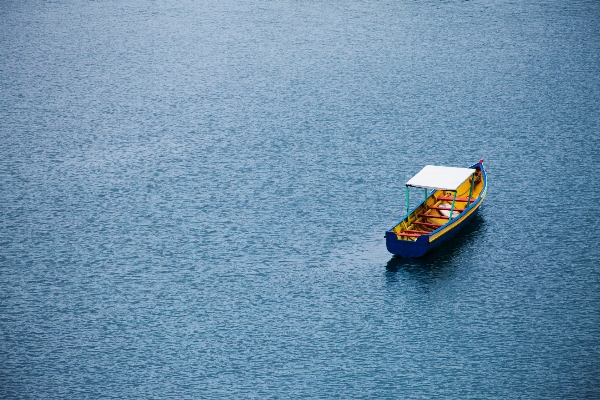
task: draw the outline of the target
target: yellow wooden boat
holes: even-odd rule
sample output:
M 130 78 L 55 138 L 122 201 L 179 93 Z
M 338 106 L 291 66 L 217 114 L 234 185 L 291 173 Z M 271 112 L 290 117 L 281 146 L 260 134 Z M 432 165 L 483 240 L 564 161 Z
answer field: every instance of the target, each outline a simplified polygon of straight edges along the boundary
M 474 216 L 486 195 L 487 189 L 487 178 L 482 160 L 468 168 L 441 167 L 428 165 L 406 183 L 406 201 L 407 215 L 389 230 L 385 234 L 387 248 L 391 253 L 406 257 L 419 257 L 448 240 L 464 227 Z M 409 207 L 409 187 L 420 187 L 424 189 L 424 200 L 410 212 Z

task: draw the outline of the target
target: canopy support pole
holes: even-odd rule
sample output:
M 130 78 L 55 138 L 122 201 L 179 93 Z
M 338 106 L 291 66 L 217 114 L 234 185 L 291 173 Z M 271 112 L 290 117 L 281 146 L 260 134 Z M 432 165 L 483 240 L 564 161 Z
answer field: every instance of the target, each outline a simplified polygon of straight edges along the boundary
M 471 205 L 471 201 L 473 190 L 475 178 L 475 174 L 473 174 L 471 178 L 471 182 L 469 196 L 468 201 L 465 207 L 465 209 L 467 208 Z
M 427 188 L 424 188 L 424 204 L 426 204 L 427 198 Z
M 409 211 L 409 188 L 407 184 L 406 187 L 406 211 L 407 217 L 408 219 Z
M 457 194 L 457 191 L 454 191 L 453 201 L 452 202 L 449 218 L 449 223 L 452 220 L 454 208 L 455 207 L 455 203 Z

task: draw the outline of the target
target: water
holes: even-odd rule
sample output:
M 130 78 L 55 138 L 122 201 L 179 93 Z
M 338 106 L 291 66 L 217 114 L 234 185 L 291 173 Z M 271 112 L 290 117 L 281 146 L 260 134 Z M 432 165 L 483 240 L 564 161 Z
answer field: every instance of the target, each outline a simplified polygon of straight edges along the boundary
M 22 398 L 600 398 L 600 283 L 598 239 L 600 143 L 600 3 L 588 1 L 537 3 L 521 1 L 478 2 L 185 1 L 6 1 L 0 7 L 0 398 Z M 426 164 L 466 167 L 484 156 L 490 188 L 479 216 L 454 240 L 419 261 L 393 258 L 386 250 L 382 233 L 403 216 L 403 183 Z

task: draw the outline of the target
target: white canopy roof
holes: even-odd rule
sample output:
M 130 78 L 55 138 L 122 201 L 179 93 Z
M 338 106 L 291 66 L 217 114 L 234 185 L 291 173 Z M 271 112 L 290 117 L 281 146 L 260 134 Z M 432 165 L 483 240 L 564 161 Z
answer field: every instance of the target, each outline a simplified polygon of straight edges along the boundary
M 405 184 L 409 186 L 419 187 L 431 189 L 446 190 L 454 191 L 475 172 L 475 169 L 438 166 L 427 165 L 418 173 Z

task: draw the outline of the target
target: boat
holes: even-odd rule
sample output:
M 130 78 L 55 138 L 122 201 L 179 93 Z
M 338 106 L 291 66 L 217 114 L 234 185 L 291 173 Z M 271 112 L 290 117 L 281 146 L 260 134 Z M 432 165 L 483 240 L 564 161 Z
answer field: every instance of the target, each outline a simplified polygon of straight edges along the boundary
M 406 258 L 420 257 L 447 241 L 468 224 L 480 207 L 487 193 L 487 179 L 482 158 L 479 162 L 467 168 L 461 168 L 427 165 L 406 183 L 406 216 L 391 228 L 385 232 L 386 245 L 389 252 Z M 418 187 L 424 189 L 422 202 L 410 211 L 409 192 L 409 187 Z

